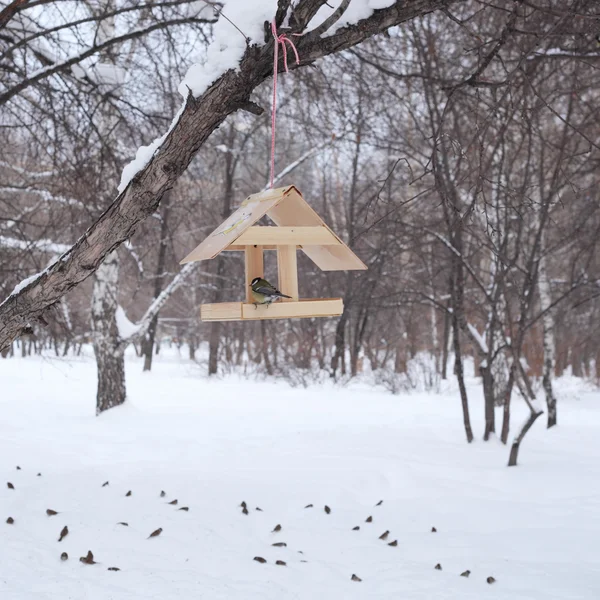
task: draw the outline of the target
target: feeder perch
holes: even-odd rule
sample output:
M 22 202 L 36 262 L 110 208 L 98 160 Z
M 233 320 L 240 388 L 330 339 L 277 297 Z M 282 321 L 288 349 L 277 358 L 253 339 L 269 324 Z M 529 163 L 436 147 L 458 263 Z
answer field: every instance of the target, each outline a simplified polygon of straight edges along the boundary
M 297 250 L 302 250 L 322 271 L 365 270 L 366 266 L 335 234 L 308 204 L 296 187 L 290 186 L 266 191 L 249 196 L 233 214 L 183 260 L 181 264 L 197 261 L 213 259 L 224 251 L 244 251 L 245 257 L 246 301 L 205 304 L 201 306 L 201 320 L 206 321 L 260 320 L 267 319 L 340 316 L 344 310 L 342 298 L 299 298 L 297 264 Z M 269 305 L 254 306 L 249 283 L 256 277 L 263 277 L 263 254 L 264 250 L 277 250 L 278 290 L 292 297 Z M 254 226 L 264 215 L 268 216 L 275 226 Z

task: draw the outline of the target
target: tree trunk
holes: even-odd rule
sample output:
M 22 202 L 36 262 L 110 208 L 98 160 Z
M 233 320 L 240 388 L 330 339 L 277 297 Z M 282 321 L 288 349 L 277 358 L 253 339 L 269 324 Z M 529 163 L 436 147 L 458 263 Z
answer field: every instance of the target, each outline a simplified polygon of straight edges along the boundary
M 163 200 L 163 209 L 161 219 L 160 240 L 154 282 L 154 291 L 153 298 L 157 299 L 162 290 L 166 267 L 166 257 L 168 234 L 168 228 L 170 209 L 170 198 L 171 194 L 167 193 Z M 158 323 L 158 312 L 152 319 L 145 336 L 142 341 L 142 352 L 144 356 L 144 362 L 143 371 L 150 371 L 152 366 L 153 354 L 154 346 Z
M 510 407 L 515 377 L 515 365 L 513 364 L 510 369 L 508 381 L 506 388 L 503 409 L 503 420 L 501 434 L 501 439 L 502 443 L 507 444 L 510 426 Z
M 488 441 L 491 434 L 495 432 L 495 406 L 494 379 L 492 374 L 491 363 L 490 365 L 487 359 L 480 368 L 483 384 L 485 419 L 485 426 L 483 440 Z
M 453 324 L 453 341 L 455 356 L 455 371 L 459 386 L 463 415 L 463 422 L 468 443 L 473 442 L 473 435 L 471 427 L 467 393 L 464 378 L 461 352 L 458 320 L 455 312 L 452 320 Z
M 266 322 L 264 320 L 260 320 L 261 342 L 261 354 L 264 361 L 265 367 L 269 376 L 272 376 L 274 373 L 272 364 L 269 356 L 268 347 L 269 346 L 268 341 L 269 340 L 267 326 Z
M 337 324 L 335 334 L 335 349 L 334 354 L 331 360 L 331 371 L 330 376 L 334 379 L 337 375 L 337 371 L 340 365 L 340 360 L 342 363 L 342 373 L 344 370 L 345 336 L 345 329 L 348 312 L 348 307 L 346 307 Z
M 221 323 L 217 321 L 210 324 L 209 353 L 208 372 L 209 376 L 217 374 L 218 370 L 218 359 L 220 342 L 221 328 Z
M 126 398 L 124 359 L 124 349 L 121 344 L 116 320 L 119 266 L 118 256 L 116 251 L 107 256 L 103 264 L 97 269 L 93 289 L 91 314 L 92 318 L 93 345 L 98 371 L 98 379 L 96 409 L 96 414 L 124 403 Z
M 445 380 L 447 377 L 447 373 L 448 351 L 450 334 L 451 326 L 451 317 L 449 311 L 446 311 L 444 317 L 444 329 L 443 338 L 441 373 L 441 378 Z
M 520 445 L 529 430 L 537 418 L 543 414 L 543 412 L 538 405 L 531 383 L 528 378 L 518 357 L 515 357 L 515 362 L 513 363 L 514 375 L 517 382 L 524 395 L 524 399 L 530 411 L 529 415 L 513 442 L 509 456 L 508 466 L 516 466 L 517 462 Z
M 158 321 L 158 313 L 151 320 L 148 330 L 141 343 L 142 350 L 142 354 L 144 357 L 144 362 L 143 371 L 151 371 L 154 351 L 153 352 Z
M 540 258 L 538 276 L 538 284 L 540 296 L 540 307 L 543 313 L 542 319 L 544 360 L 543 367 L 543 375 L 542 382 L 545 393 L 548 412 L 547 427 L 550 428 L 557 424 L 557 400 L 554 394 L 552 383 L 552 376 L 554 371 L 555 355 L 554 330 L 554 317 L 550 308 L 552 303 L 550 285 L 547 271 L 546 258 L 545 255 Z
M 543 413 L 540 411 L 531 410 L 529 417 L 527 419 L 523 425 L 519 433 L 515 438 L 511 447 L 509 458 L 508 466 L 517 466 L 517 462 L 520 445 L 525 436 L 538 417 Z

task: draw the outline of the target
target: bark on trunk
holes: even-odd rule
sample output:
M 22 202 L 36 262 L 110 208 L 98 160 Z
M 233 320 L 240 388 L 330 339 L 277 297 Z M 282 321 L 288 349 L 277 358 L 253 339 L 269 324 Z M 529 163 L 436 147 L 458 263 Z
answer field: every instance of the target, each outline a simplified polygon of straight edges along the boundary
M 463 422 L 468 443 L 473 442 L 473 435 L 470 421 L 470 417 L 467 394 L 464 379 L 460 342 L 458 321 L 454 312 L 453 323 L 453 341 L 455 356 L 455 371 L 459 386 L 463 416 Z
M 217 321 L 210 324 L 209 353 L 208 372 L 209 376 L 217 374 L 218 370 L 218 361 L 220 341 L 221 323 Z
M 521 443 L 529 430 L 539 416 L 543 415 L 543 411 L 538 404 L 531 383 L 528 378 L 520 361 L 518 359 L 513 363 L 514 371 L 514 376 L 517 383 L 524 394 L 524 399 L 530 411 L 530 413 L 514 440 L 510 450 L 508 466 L 516 466 Z
M 494 381 L 491 366 L 487 361 L 480 369 L 483 383 L 485 418 L 485 426 L 483 440 L 488 441 L 491 434 L 495 432 L 495 404 Z
M 503 420 L 501 434 L 501 439 L 502 443 L 507 444 L 510 427 L 510 408 L 515 378 L 515 366 L 513 365 L 510 370 L 508 382 L 506 388 L 503 409 Z
M 508 466 L 517 466 L 517 462 L 520 445 L 525 436 L 535 421 L 544 412 L 532 410 L 529 416 L 523 425 L 519 433 L 515 438 L 511 447 L 509 458 Z
M 345 329 L 348 311 L 347 305 L 337 324 L 335 335 L 335 349 L 334 354 L 331 360 L 331 371 L 330 376 L 335 379 L 336 375 L 341 362 L 342 372 L 344 374 L 345 333 Z
M 96 410 L 97 415 L 109 409 L 124 404 L 126 397 L 124 362 L 124 358 L 122 353 L 98 352 L 95 345 L 95 351 L 98 374 L 98 380 Z
M 447 373 L 448 351 L 450 334 L 451 326 L 451 317 L 449 311 L 446 311 L 444 317 L 444 331 L 443 338 L 441 373 L 441 378 L 445 380 L 447 379 Z M 448 306 L 449 309 L 449 303 Z
M 144 360 L 143 371 L 151 371 L 154 351 L 153 353 L 158 322 L 158 314 L 152 318 L 146 335 L 141 344 Z
M 540 307 L 543 313 L 542 319 L 544 360 L 543 367 L 543 375 L 542 382 L 546 397 L 547 408 L 548 412 L 547 427 L 550 428 L 557 424 L 557 400 L 554 394 L 552 383 L 552 376 L 554 371 L 555 355 L 554 330 L 554 316 L 551 309 L 552 303 L 550 285 L 547 270 L 545 254 L 540 260 L 539 265 L 538 284 L 540 296 Z
M 124 359 L 124 347 L 121 343 L 116 319 L 118 286 L 119 262 L 117 252 L 112 252 L 97 270 L 93 289 L 91 317 L 92 315 L 93 345 L 98 371 L 98 380 L 96 406 L 96 414 L 124 403 L 126 398 Z

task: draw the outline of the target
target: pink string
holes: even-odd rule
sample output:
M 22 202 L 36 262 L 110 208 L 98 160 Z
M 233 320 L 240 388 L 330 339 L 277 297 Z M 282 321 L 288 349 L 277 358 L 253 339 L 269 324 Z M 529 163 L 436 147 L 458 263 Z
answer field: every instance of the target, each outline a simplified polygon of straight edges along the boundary
M 275 21 L 272 21 L 271 28 L 275 40 L 274 51 L 273 84 L 272 112 L 271 119 L 272 132 L 271 145 L 270 184 L 270 188 L 274 187 L 275 165 L 275 149 L 276 127 L 276 110 L 277 88 L 278 61 L 279 45 L 281 45 L 285 72 L 289 72 L 287 60 L 287 48 L 286 43 L 289 44 L 295 56 L 296 64 L 299 64 L 299 56 L 296 48 L 293 42 L 283 33 L 278 35 L 277 32 Z

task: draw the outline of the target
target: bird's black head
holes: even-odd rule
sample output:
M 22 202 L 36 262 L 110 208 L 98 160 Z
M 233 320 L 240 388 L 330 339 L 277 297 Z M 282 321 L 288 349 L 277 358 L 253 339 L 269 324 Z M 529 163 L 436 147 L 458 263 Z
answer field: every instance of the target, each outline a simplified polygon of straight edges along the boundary
M 251 282 L 250 286 L 252 286 L 259 282 L 262 279 L 259 277 L 255 277 Z

